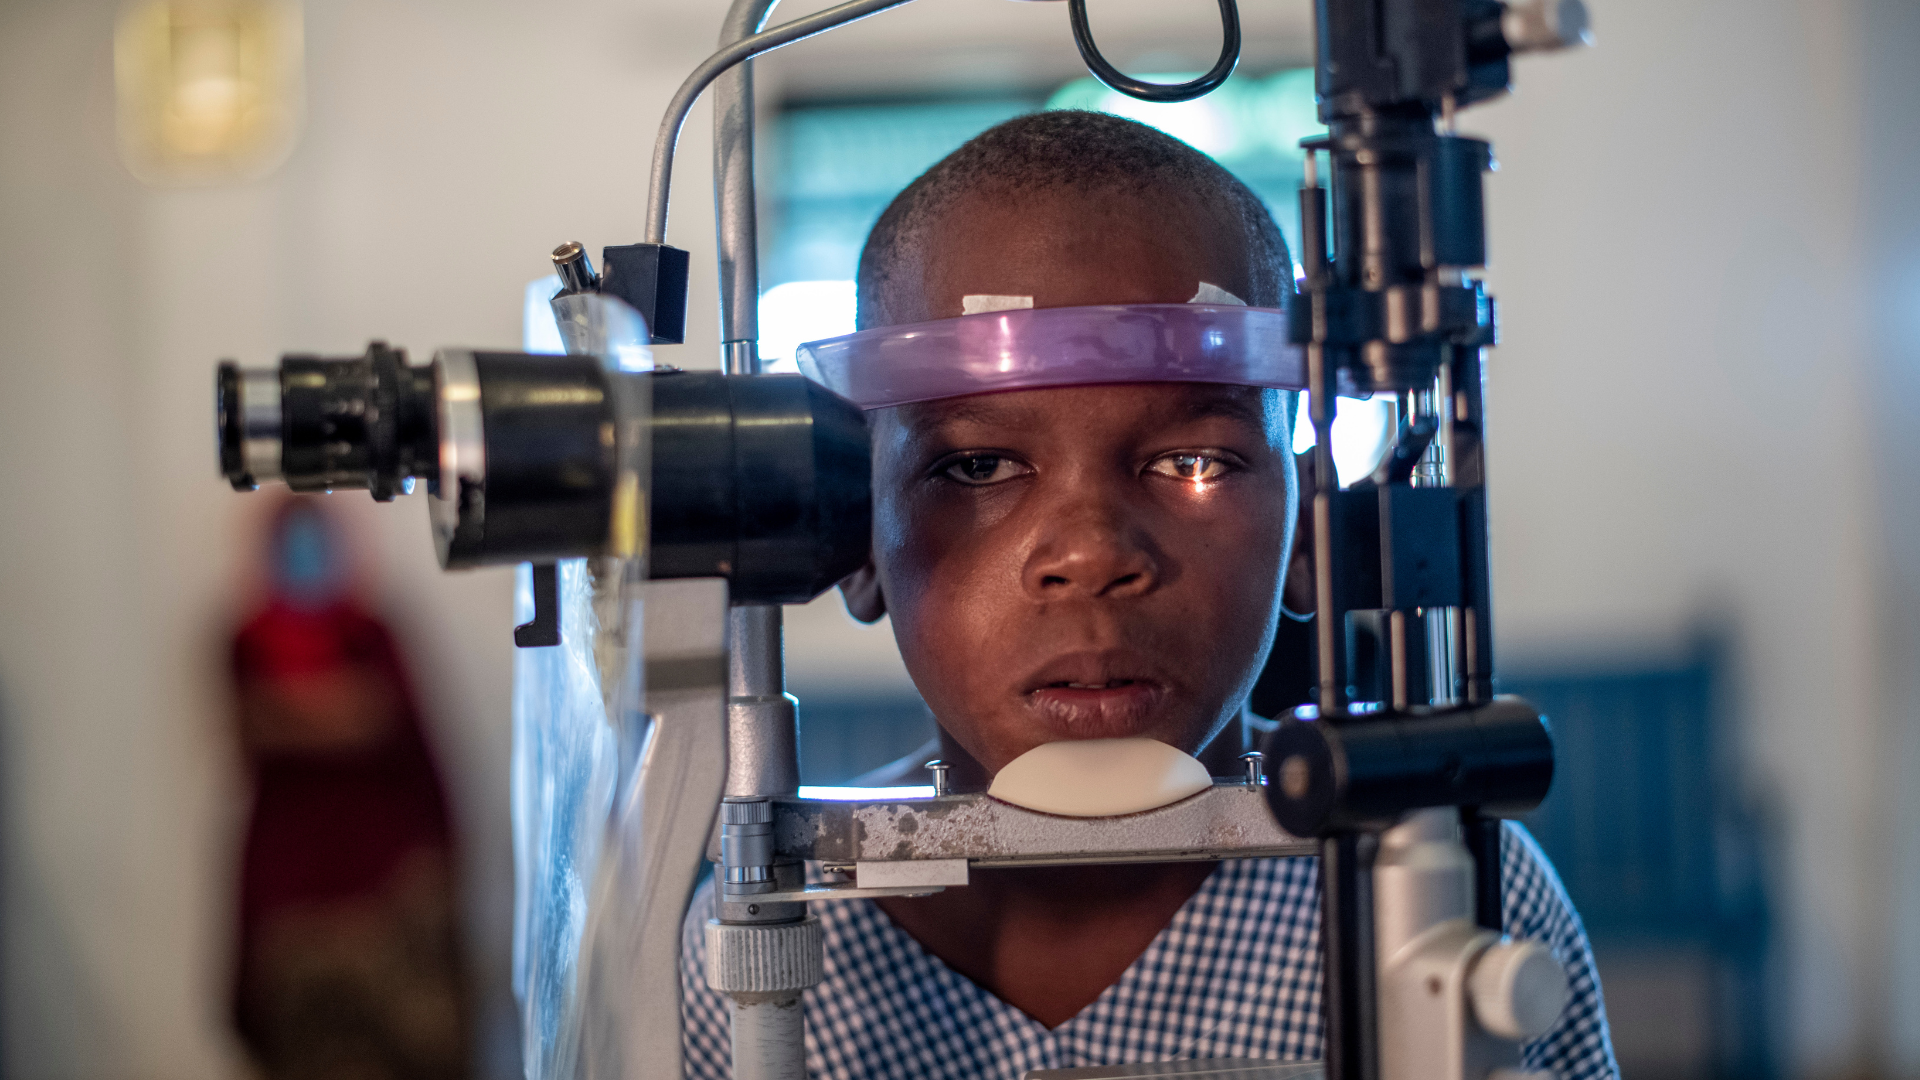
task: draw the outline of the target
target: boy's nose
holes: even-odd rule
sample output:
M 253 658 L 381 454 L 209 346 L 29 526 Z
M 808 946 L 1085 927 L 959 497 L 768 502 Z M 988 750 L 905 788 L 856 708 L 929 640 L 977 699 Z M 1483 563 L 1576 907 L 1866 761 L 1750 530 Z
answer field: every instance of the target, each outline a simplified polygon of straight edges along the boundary
M 1145 594 L 1157 586 L 1160 570 L 1149 540 L 1135 529 L 1104 514 L 1065 514 L 1043 530 L 1023 569 L 1023 584 L 1029 596 L 1043 600 L 1082 598 L 1120 599 Z

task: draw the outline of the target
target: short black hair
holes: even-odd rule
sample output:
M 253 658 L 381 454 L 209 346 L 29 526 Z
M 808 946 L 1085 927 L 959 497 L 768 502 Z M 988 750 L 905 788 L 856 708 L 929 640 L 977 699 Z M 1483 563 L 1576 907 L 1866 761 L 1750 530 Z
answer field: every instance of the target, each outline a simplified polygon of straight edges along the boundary
M 903 189 L 876 221 L 863 249 L 857 273 L 857 324 L 863 329 L 880 324 L 901 258 L 963 196 L 983 189 L 1012 194 L 1060 189 L 1129 194 L 1181 191 L 1226 208 L 1240 220 L 1249 249 L 1249 295 L 1242 298 L 1255 307 L 1283 307 L 1293 292 L 1292 262 L 1285 241 L 1264 203 L 1244 183 L 1197 149 L 1152 127 L 1111 114 L 1077 110 L 1051 110 L 1024 115 L 1002 123 L 969 140 Z

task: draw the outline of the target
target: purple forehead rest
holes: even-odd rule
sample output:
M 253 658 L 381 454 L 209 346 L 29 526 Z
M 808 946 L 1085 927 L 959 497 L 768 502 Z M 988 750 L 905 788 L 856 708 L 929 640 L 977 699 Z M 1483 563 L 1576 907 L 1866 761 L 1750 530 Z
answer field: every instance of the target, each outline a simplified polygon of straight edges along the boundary
M 870 330 L 800 345 L 797 358 L 803 374 L 867 409 L 996 391 L 1123 382 L 1203 382 L 1301 390 L 1307 381 L 1303 351 L 1288 340 L 1287 316 L 1282 310 L 1210 304 L 1150 304 L 1017 309 Z

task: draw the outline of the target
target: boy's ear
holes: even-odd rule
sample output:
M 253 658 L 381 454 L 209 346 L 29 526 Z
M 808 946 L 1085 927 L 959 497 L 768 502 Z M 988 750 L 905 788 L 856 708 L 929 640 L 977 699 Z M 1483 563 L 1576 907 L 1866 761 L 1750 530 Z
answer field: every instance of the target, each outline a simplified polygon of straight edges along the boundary
M 1284 608 L 1296 615 L 1304 617 L 1312 614 L 1316 606 L 1313 531 L 1313 514 L 1314 498 L 1317 488 L 1312 449 L 1295 456 L 1298 479 L 1299 507 L 1293 548 L 1285 570 L 1282 597 Z
M 886 614 L 886 605 L 874 564 L 870 561 L 838 583 L 848 612 L 860 622 L 872 624 Z

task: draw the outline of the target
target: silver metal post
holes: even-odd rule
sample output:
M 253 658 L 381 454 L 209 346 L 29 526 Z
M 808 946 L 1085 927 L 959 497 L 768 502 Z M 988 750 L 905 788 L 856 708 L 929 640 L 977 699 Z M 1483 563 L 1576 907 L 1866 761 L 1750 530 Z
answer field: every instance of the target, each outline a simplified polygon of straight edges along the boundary
M 758 372 L 757 337 L 757 308 L 759 289 L 757 266 L 757 214 L 754 163 L 755 126 L 752 63 L 745 60 L 716 78 L 713 87 L 717 245 L 724 368 L 731 374 L 749 374 Z M 724 47 L 760 32 L 778 0 L 734 0 L 722 29 L 720 44 Z
M 952 794 L 950 776 L 951 764 L 938 759 L 926 763 L 925 768 L 932 774 L 934 797 L 946 797 Z
M 780 875 L 798 876 L 797 865 L 777 866 L 772 845 L 773 808 L 765 797 L 798 793 L 797 704 L 784 690 L 781 606 L 744 604 L 729 611 L 727 803 L 723 815 L 723 869 L 717 917 L 708 925 L 708 984 L 728 995 L 733 1076 L 738 1080 L 806 1080 L 803 989 L 819 982 L 825 955 L 819 925 L 800 903 L 753 903 L 755 896 L 775 888 Z M 715 194 L 723 369 L 734 376 L 759 374 L 756 188 L 754 170 L 754 107 L 751 63 L 743 59 L 714 79 Z M 719 39 L 723 55 L 760 32 L 777 0 L 733 0 Z M 663 232 L 667 176 L 657 171 L 654 181 L 659 224 Z
M 728 709 L 728 774 L 726 791 L 729 796 L 771 796 L 796 794 L 799 786 L 796 700 L 783 689 L 782 636 L 782 609 L 777 605 L 740 605 L 730 610 L 728 622 L 731 661 Z
M 1450 380 L 1447 368 L 1443 364 L 1431 389 L 1405 392 L 1403 413 L 1409 418 L 1430 417 L 1438 422 L 1438 431 L 1413 472 L 1411 483 L 1418 487 L 1447 486 L 1453 481 L 1447 452 L 1452 434 Z M 1420 648 L 1425 651 L 1429 685 L 1424 690 L 1432 705 L 1442 706 L 1454 703 L 1458 696 L 1456 689 L 1460 675 L 1458 654 L 1454 646 L 1460 623 L 1458 607 L 1425 609 L 1421 614 Z
M 759 372 L 757 316 L 758 293 L 756 201 L 754 167 L 754 109 L 751 62 L 742 61 L 714 79 L 716 224 L 724 369 L 731 374 L 755 374 Z M 781 637 L 782 611 L 778 605 L 745 605 L 730 612 L 729 755 L 727 795 L 740 797 L 794 794 L 799 786 L 795 700 L 785 694 Z M 720 36 L 722 51 L 760 32 L 777 0 L 734 0 Z
M 728 1008 L 734 1080 L 806 1080 L 804 1053 L 797 1057 L 791 1053 L 791 1047 L 804 1045 L 804 1010 L 800 991 L 780 993 L 737 993 L 729 996 Z
M 1433 654 L 1429 670 L 1435 673 L 1434 704 L 1439 705 L 1454 704 L 1464 698 L 1464 650 L 1461 645 L 1463 621 L 1461 607 L 1444 609 L 1435 627 L 1430 629 L 1430 648 Z M 1434 444 L 1440 449 L 1436 459 L 1438 482 L 1451 486 L 1456 480 L 1453 466 L 1455 409 L 1452 388 L 1452 364 L 1442 364 L 1437 372 L 1433 402 L 1439 424 Z
M 1264 754 L 1257 751 L 1245 753 L 1240 756 L 1244 766 L 1245 783 L 1251 788 L 1259 788 L 1263 782 Z

